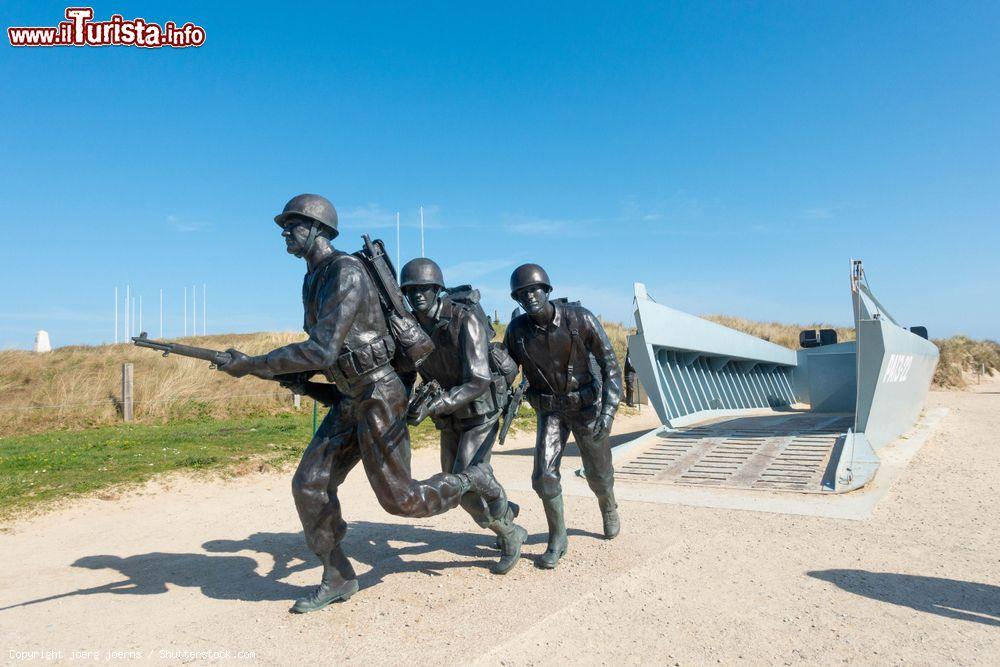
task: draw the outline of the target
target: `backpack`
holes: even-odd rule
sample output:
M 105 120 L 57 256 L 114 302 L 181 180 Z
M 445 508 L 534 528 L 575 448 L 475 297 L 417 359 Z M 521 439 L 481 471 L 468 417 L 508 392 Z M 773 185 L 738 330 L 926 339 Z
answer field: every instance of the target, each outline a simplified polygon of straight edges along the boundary
M 498 406 L 501 406 L 500 398 L 507 395 L 517 375 L 517 366 L 501 343 L 490 341 L 489 346 L 489 363 L 491 374 L 494 378 L 492 390 Z M 471 285 L 461 285 L 453 288 L 444 288 L 443 292 L 453 303 L 458 305 L 480 321 L 489 333 L 490 340 L 495 334 L 495 330 L 492 320 L 485 312 L 480 302 L 481 295 L 478 289 L 474 289 Z M 457 322 L 458 318 L 453 318 L 453 322 Z
M 352 254 L 361 262 L 375 286 L 379 296 L 379 301 L 390 333 L 396 344 L 397 349 L 414 368 L 418 366 L 433 352 L 434 346 L 430 338 L 405 306 L 402 293 L 396 278 L 396 270 L 385 250 L 383 242 L 378 238 L 373 242 L 367 234 L 363 236 L 365 247 Z

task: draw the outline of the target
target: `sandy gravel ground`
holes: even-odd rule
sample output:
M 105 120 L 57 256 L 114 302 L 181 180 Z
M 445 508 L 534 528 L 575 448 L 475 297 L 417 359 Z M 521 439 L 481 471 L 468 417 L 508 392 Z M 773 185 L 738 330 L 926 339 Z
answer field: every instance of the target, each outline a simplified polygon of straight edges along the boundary
M 360 573 L 362 590 L 350 601 L 304 617 L 286 613 L 290 602 L 318 580 L 319 570 L 305 548 L 290 497 L 288 473 L 256 474 L 230 480 L 174 478 L 116 500 L 81 500 L 53 513 L 9 525 L 0 537 L 0 649 L 5 663 L 109 661 L 173 663 L 199 661 L 324 664 L 725 664 L 740 663 L 1000 664 L 1000 502 L 1000 384 L 989 384 L 969 393 L 933 392 L 928 407 L 947 406 L 951 412 L 869 520 L 862 522 L 635 502 L 622 503 L 623 534 L 614 541 L 599 540 L 600 518 L 594 498 L 566 497 L 571 552 L 556 571 L 536 570 L 532 560 L 544 550 L 544 518 L 538 500 L 527 490 L 513 490 L 531 537 L 526 560 L 505 578 L 488 574 L 492 539 L 459 510 L 432 519 L 406 520 L 388 516 L 378 506 L 359 467 L 341 493 L 351 529 L 345 544 Z M 521 436 L 494 457 L 499 476 L 527 489 L 531 437 Z M 617 422 L 618 437 L 654 426 L 656 418 L 649 411 Z M 437 451 L 416 451 L 413 470 L 423 476 L 436 471 Z M 562 467 L 567 474 L 579 461 L 568 455 Z

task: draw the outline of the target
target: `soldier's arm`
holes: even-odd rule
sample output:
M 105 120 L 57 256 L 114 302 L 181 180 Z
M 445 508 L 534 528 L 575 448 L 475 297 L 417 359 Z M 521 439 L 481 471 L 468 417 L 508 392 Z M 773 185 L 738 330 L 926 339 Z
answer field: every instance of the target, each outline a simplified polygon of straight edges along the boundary
M 438 406 L 435 411 L 444 414 L 451 414 L 469 403 L 484 393 L 489 387 L 492 378 L 489 366 L 489 341 L 485 326 L 475 315 L 469 314 L 464 320 L 459 335 L 459 344 L 463 370 L 463 383 L 444 392 L 437 402 Z
M 621 372 L 618 360 L 610 341 L 603 327 L 594 315 L 588 311 L 584 310 L 584 320 L 587 333 L 584 338 L 588 348 L 595 358 L 601 369 L 602 377 L 602 414 L 614 415 L 621 400 L 622 388 Z
M 347 335 L 358 311 L 361 299 L 368 297 L 369 292 L 363 288 L 362 267 L 350 261 L 338 260 L 340 265 L 327 279 L 319 292 L 321 300 L 317 321 L 309 338 L 304 341 L 290 344 L 273 350 L 267 354 L 252 358 L 253 374 L 262 376 L 324 369 L 333 365 L 339 355 Z
M 511 333 L 512 329 L 511 324 L 508 324 L 504 335 L 503 346 L 519 369 L 521 366 L 521 362 L 518 351 L 514 349 L 513 340 Z

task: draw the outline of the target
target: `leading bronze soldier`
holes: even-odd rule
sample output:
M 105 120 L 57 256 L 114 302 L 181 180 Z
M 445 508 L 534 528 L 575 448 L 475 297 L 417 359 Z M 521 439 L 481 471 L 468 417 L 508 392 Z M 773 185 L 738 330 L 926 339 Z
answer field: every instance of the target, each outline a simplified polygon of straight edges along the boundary
M 507 398 L 507 379 L 498 362 L 492 360 L 499 352 L 490 348 L 492 329 L 472 306 L 443 294 L 444 280 L 440 267 L 429 258 L 417 258 L 407 263 L 401 270 L 400 284 L 417 320 L 434 343 L 434 351 L 418 368 L 423 382 L 436 381 L 443 391 L 428 404 L 427 412 L 440 432 L 441 462 L 443 472 L 460 472 L 479 462 L 489 462 L 500 424 L 499 420 Z M 490 568 L 493 573 L 504 574 L 511 570 L 519 559 L 528 532 L 514 522 L 517 507 L 504 501 L 493 508 L 477 495 L 469 493 L 462 497 L 461 505 L 481 527 L 488 528 L 498 536 L 502 558 Z M 506 370 L 512 380 L 517 371 L 513 363 L 504 351 L 503 356 L 509 366 Z
M 549 528 L 548 547 L 537 563 L 542 568 L 554 568 L 568 549 L 559 468 L 569 434 L 573 434 L 580 451 L 588 484 L 599 500 L 605 538 L 614 538 L 621 528 L 613 488 L 613 465 L 608 438 L 621 395 L 621 379 L 618 361 L 604 329 L 590 311 L 578 305 L 550 301 L 548 296 L 552 288 L 547 272 L 536 264 L 524 264 L 513 272 L 510 283 L 512 296 L 526 312 L 512 320 L 505 335 L 505 346 L 529 381 L 528 398 L 537 415 L 536 447 L 532 483 L 543 504 Z M 591 354 L 600 370 L 600 378 L 595 377 L 590 364 Z
M 336 210 L 326 198 L 305 193 L 292 199 L 274 220 L 281 228 L 288 252 L 305 260 L 308 268 L 302 290 L 307 339 L 252 357 L 231 349 L 232 360 L 220 369 L 236 377 L 251 374 L 268 380 L 276 375 L 324 373 L 337 387 L 313 382 L 303 389 L 331 405 L 328 413 L 306 449 L 292 481 L 293 495 L 308 545 L 324 564 L 321 584 L 311 594 L 296 601 L 291 611 L 300 613 L 317 610 L 334 601 L 346 600 L 358 590 L 356 574 L 340 545 L 347 530 L 336 489 L 360 460 L 380 505 L 393 515 L 424 518 L 456 507 L 467 492 L 478 493 L 488 503 L 499 503 L 504 495 L 487 464 L 474 465 L 457 474 L 438 474 L 424 481 L 413 480 L 410 470 L 410 440 L 406 425 L 407 393 L 392 364 L 397 343 L 390 333 L 374 282 L 359 258 L 336 250 L 331 242 L 338 235 Z

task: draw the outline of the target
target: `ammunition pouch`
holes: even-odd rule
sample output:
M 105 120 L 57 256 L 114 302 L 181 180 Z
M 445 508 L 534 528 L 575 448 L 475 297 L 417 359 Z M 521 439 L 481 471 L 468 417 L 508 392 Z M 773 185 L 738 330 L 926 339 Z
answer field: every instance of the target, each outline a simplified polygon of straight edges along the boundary
M 530 405 L 537 411 L 559 412 L 566 411 L 579 411 L 595 406 L 600 398 L 597 392 L 595 385 L 591 383 L 580 388 L 580 390 L 561 395 L 544 394 L 529 388 L 527 395 Z
M 393 339 L 390 335 L 386 335 L 356 349 L 348 349 L 339 356 L 327 376 L 335 380 L 344 380 L 348 386 L 355 387 L 367 385 L 391 372 L 392 368 L 389 363 L 395 353 L 395 345 Z
M 390 310 L 387 314 L 387 321 L 391 336 L 398 344 L 401 351 L 415 367 L 425 360 L 434 350 L 434 345 L 431 339 L 412 316 L 405 316 Z

